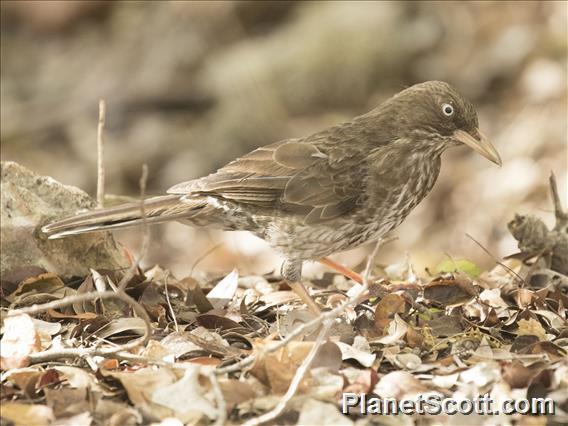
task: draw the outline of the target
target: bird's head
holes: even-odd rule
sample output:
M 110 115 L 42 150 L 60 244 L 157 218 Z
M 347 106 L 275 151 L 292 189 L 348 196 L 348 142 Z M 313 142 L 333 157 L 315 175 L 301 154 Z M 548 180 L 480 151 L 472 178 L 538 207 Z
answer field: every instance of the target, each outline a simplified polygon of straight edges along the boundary
M 501 159 L 497 151 L 479 129 L 477 114 L 472 104 L 447 83 L 439 81 L 428 81 L 407 88 L 385 103 L 390 106 L 392 125 L 406 133 L 404 136 L 425 146 L 431 145 L 437 152 L 452 146 L 466 145 L 496 164 L 501 166 Z

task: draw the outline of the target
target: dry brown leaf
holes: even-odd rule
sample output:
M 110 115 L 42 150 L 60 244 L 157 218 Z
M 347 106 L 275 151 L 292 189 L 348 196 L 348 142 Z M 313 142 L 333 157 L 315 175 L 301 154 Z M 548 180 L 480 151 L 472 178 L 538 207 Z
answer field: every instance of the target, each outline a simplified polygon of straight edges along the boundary
M 173 410 L 152 402 L 152 394 L 157 390 L 168 386 L 177 381 L 177 377 L 170 369 L 164 368 L 156 369 L 152 367 L 148 367 L 132 372 L 119 372 L 115 371 L 99 370 L 103 377 L 111 377 L 119 380 L 124 387 L 131 403 L 138 408 L 155 416 L 160 419 L 164 419 L 173 415 Z
M 336 343 L 328 341 L 321 345 L 316 354 L 312 362 L 311 367 L 312 369 L 320 367 L 325 367 L 331 372 L 338 372 L 342 362 L 342 353 L 340 349 Z
M 446 307 L 463 305 L 471 301 L 478 293 L 476 286 L 474 286 L 470 278 L 464 275 L 457 275 L 451 279 L 439 278 L 431 282 L 424 287 L 424 298 L 428 300 L 431 303 L 437 304 Z
M 202 314 L 197 317 L 198 324 L 210 330 L 233 330 L 238 329 L 243 327 L 240 324 L 226 317 L 218 315 L 208 313 L 206 314 Z
M 537 294 L 533 291 L 529 289 L 524 288 L 520 288 L 514 292 L 515 300 L 519 308 L 524 309 L 528 307 L 534 303 L 539 298 Z
M 313 345 L 313 342 L 300 342 L 292 341 L 287 345 L 271 353 L 266 353 L 258 358 L 249 372 L 264 384 L 270 387 L 274 394 L 280 394 L 285 392 L 288 388 L 296 370 L 308 354 Z M 300 385 L 299 388 L 300 393 L 306 389 L 306 382 L 309 376 L 309 372 Z M 270 341 L 258 342 L 262 346 L 266 345 Z
M 37 385 L 44 373 L 36 367 L 27 367 L 25 368 L 12 368 L 3 375 L 4 380 L 14 384 L 25 393 L 28 398 L 36 398 Z
M 22 295 L 26 293 L 53 293 L 58 289 L 64 287 L 64 283 L 57 274 L 51 272 L 47 272 L 26 279 L 20 283 L 12 295 L 14 297 Z
M 219 385 L 227 403 L 229 412 L 233 407 L 233 406 L 252 399 L 258 396 L 262 387 L 257 382 L 251 383 L 251 381 L 244 381 L 232 379 L 219 379 Z
M 405 339 L 409 346 L 409 347 L 414 348 L 421 348 L 424 342 L 424 336 L 418 331 L 413 327 L 409 326 L 406 334 Z
M 431 330 L 431 334 L 436 337 L 442 337 L 453 336 L 460 333 L 464 330 L 462 320 L 459 316 L 453 315 L 442 315 L 438 317 L 431 320 L 427 323 Z
M 399 295 L 395 293 L 388 294 L 380 300 L 375 309 L 375 325 L 378 331 L 383 332 L 387 326 L 391 321 L 396 313 L 401 314 L 405 313 L 407 309 L 405 300 Z
M 512 361 L 514 362 L 504 365 L 503 370 L 502 376 L 505 381 L 513 388 L 527 388 L 531 380 L 537 373 L 526 367 L 522 363 L 518 361 Z

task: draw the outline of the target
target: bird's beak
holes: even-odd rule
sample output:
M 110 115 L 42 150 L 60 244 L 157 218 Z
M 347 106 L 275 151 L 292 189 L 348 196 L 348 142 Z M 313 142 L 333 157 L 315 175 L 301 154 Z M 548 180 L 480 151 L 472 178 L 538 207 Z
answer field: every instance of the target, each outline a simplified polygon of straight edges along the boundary
M 475 131 L 475 137 L 469 133 L 462 130 L 458 130 L 454 131 L 453 136 L 455 139 L 465 144 L 483 156 L 499 166 L 501 166 L 502 162 L 499 154 L 495 148 L 483 134 L 477 128 Z

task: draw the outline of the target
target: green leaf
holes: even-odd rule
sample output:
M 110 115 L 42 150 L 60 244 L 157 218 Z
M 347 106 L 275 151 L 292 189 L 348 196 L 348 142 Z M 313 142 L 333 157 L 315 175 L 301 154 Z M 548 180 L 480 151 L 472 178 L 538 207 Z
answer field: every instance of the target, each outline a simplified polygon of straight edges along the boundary
M 481 270 L 477 265 L 470 261 L 466 259 L 445 259 L 436 266 L 436 274 L 446 273 L 450 273 L 461 272 L 466 274 L 471 277 L 476 278 L 480 276 Z

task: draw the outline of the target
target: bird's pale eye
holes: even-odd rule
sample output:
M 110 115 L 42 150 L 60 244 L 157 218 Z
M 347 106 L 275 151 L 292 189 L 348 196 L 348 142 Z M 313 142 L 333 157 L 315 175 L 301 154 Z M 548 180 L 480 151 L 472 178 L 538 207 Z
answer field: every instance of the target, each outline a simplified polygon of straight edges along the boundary
M 450 117 L 454 114 L 454 107 L 450 104 L 445 103 L 445 104 L 442 105 L 442 111 L 445 116 Z

